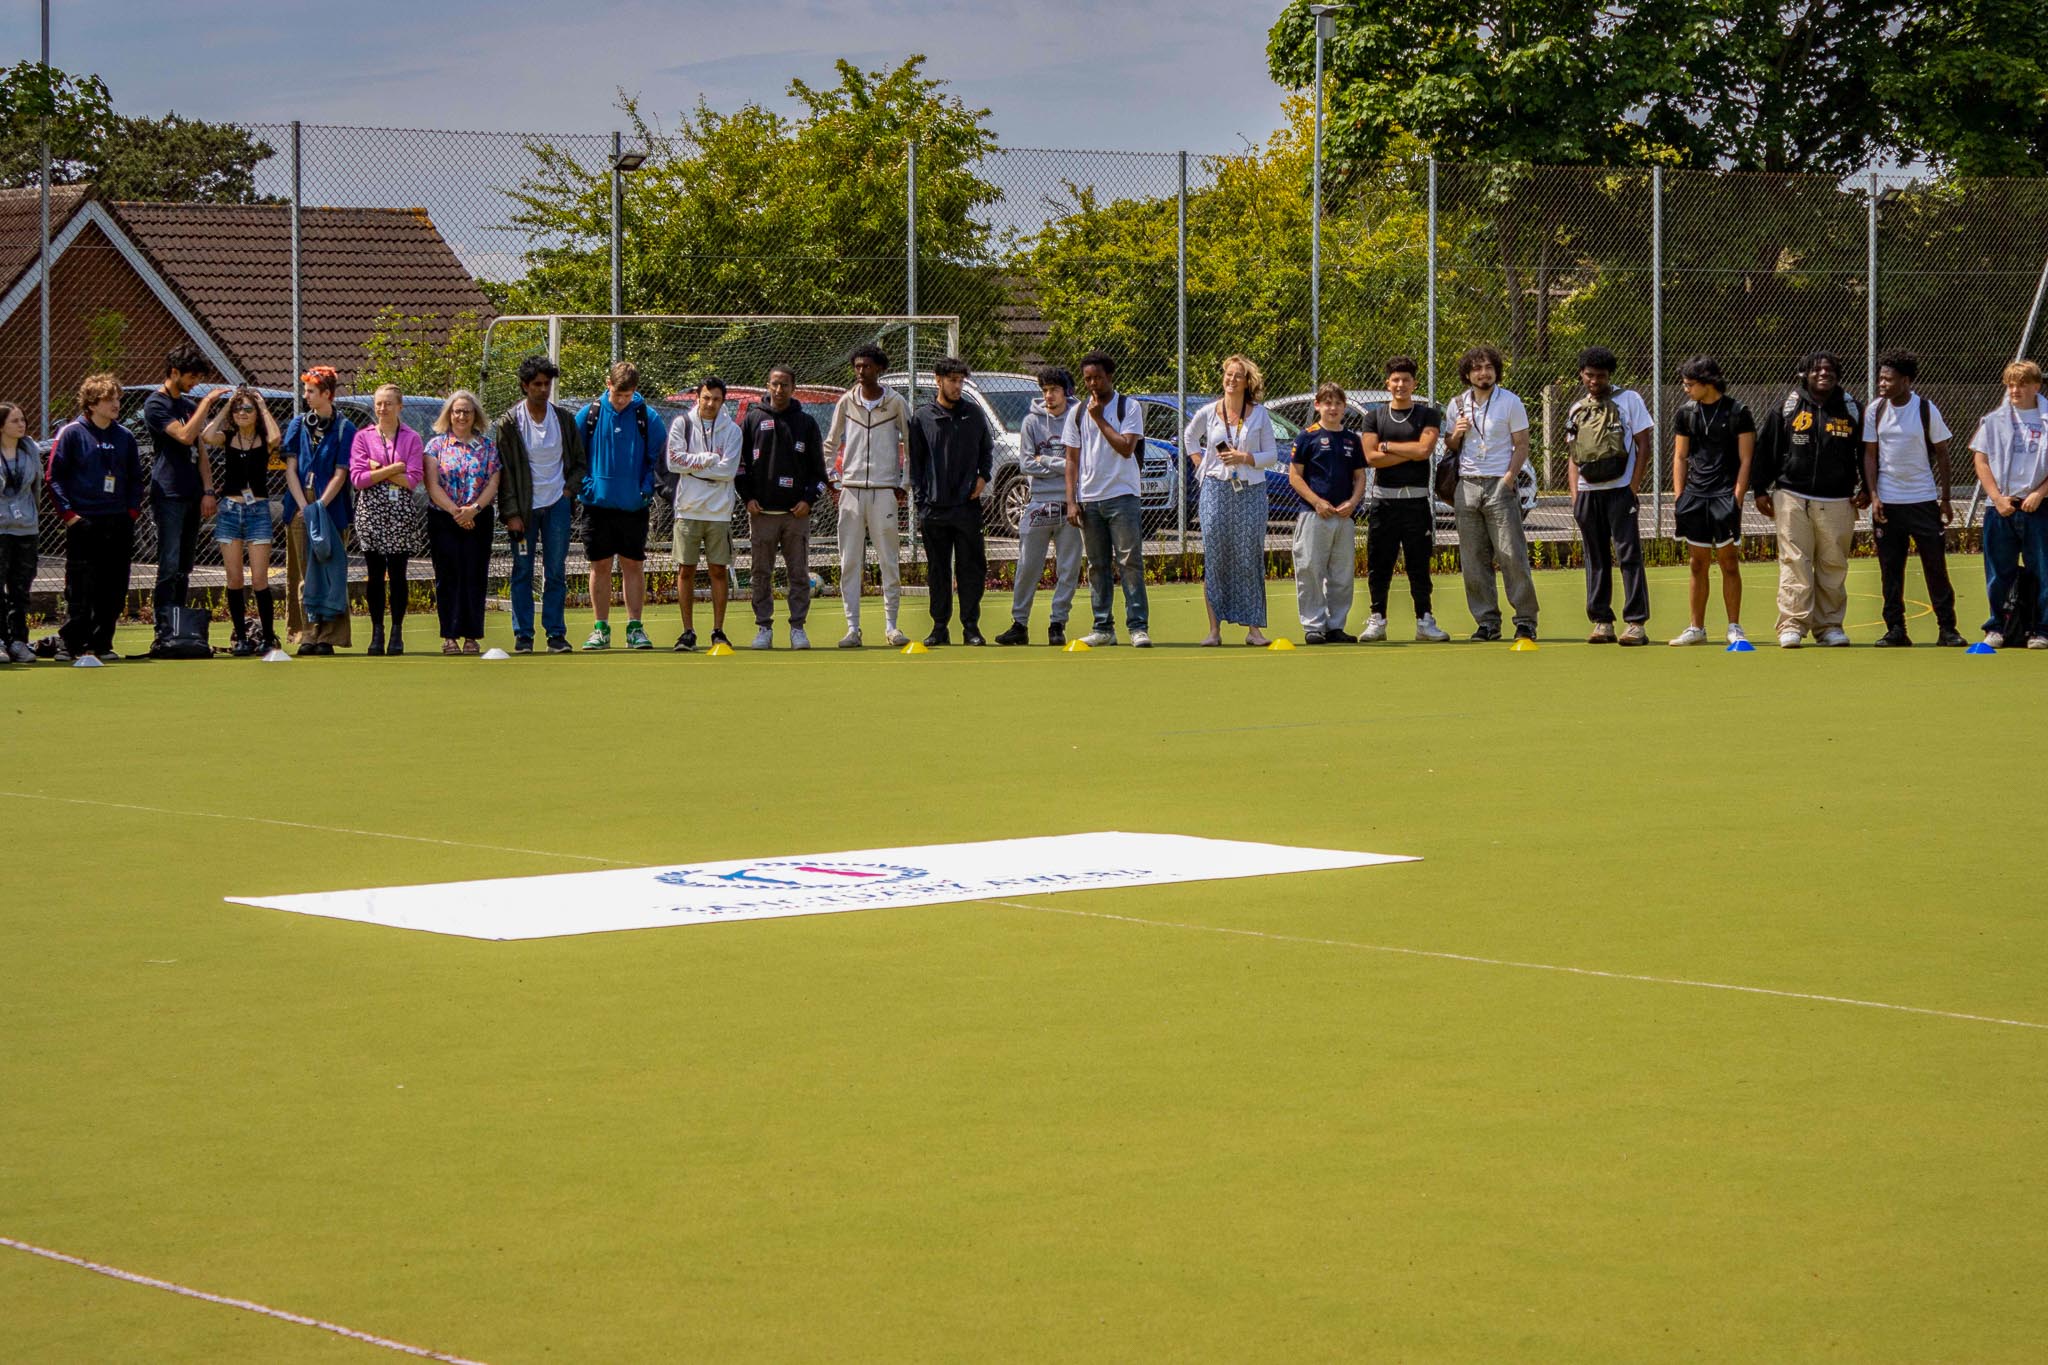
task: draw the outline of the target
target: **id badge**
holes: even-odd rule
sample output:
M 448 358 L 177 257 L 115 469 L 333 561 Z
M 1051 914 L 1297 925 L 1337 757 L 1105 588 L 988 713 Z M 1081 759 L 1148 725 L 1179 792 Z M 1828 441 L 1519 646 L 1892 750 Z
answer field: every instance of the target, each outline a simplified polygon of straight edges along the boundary
M 244 507 L 253 506 L 255 499 L 253 492 L 249 490 L 245 489 L 242 494 L 241 499 Z
M 103 477 L 103 492 L 107 494 L 113 494 L 116 490 L 116 477 L 111 471 Z

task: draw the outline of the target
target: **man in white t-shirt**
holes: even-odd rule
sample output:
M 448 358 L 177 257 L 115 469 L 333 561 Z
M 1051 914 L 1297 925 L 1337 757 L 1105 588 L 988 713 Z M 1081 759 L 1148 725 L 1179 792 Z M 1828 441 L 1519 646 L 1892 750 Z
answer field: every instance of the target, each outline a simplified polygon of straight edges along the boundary
M 1515 480 L 1529 457 L 1529 419 L 1523 402 L 1500 384 L 1504 362 L 1499 350 L 1487 344 L 1469 349 L 1460 359 L 1459 376 L 1469 387 L 1452 402 L 1447 447 L 1460 463 L 1455 509 L 1463 578 L 1470 611 L 1476 623 L 1472 641 L 1500 641 L 1502 618 L 1495 578 L 1496 566 L 1509 598 L 1516 639 L 1535 639 L 1539 611 Z
M 2007 365 L 2002 376 L 2008 400 L 1981 419 L 1970 445 L 1978 480 L 1987 498 L 1983 532 L 1983 552 L 1990 608 L 1985 639 L 1995 649 L 2008 643 L 2003 618 L 2023 563 L 2032 573 L 2037 591 L 2031 614 L 2026 645 L 2033 649 L 2048 649 L 2048 501 L 2048 417 L 2040 402 L 2043 373 L 2035 361 L 2023 360 Z
M 1587 587 L 1587 615 L 1594 626 L 1588 642 L 1642 646 L 1648 643 L 1649 596 L 1640 540 L 1637 489 L 1650 460 L 1654 421 L 1640 396 L 1632 390 L 1614 388 L 1611 382 L 1618 360 L 1609 348 L 1594 346 L 1580 352 L 1578 370 L 1584 392 L 1568 411 L 1564 430 L 1570 459 L 1567 472 L 1574 516 L 1581 534 Z M 1624 587 L 1623 632 L 1617 637 L 1612 599 L 1613 571 L 1618 565 Z
M 1147 595 L 1142 554 L 1141 463 L 1144 447 L 1141 405 L 1114 391 L 1115 360 L 1100 350 L 1082 357 L 1081 376 L 1086 398 L 1071 405 L 1063 437 L 1067 450 L 1067 521 L 1082 528 L 1088 564 L 1094 627 L 1085 642 L 1093 648 L 1116 644 L 1111 576 L 1121 583 L 1132 646 L 1149 648 Z
M 568 554 L 575 495 L 587 470 L 587 457 L 572 410 L 551 401 L 559 369 L 543 354 L 524 358 L 517 373 L 524 399 L 502 418 L 495 434 L 501 472 L 495 509 L 508 534 L 512 560 L 508 589 L 514 632 L 514 653 L 531 654 L 534 644 L 534 573 L 537 554 L 543 573 L 541 622 L 549 654 L 570 653 L 565 616 Z
M 1914 393 L 1918 359 L 1911 351 L 1893 350 L 1878 357 L 1878 396 L 1865 411 L 1862 432 L 1866 486 L 1874 490 L 1870 511 L 1881 578 L 1885 634 L 1875 642 L 1878 647 L 1911 646 L 1905 623 L 1905 571 L 1910 545 L 1917 549 L 1930 602 L 1936 616 L 1939 646 L 1962 647 L 1967 643 L 1957 629 L 1956 600 L 1946 563 L 1945 528 L 1953 521 L 1949 444 L 1952 434 L 1938 408 L 1927 397 Z
M 673 648 L 675 652 L 693 652 L 698 641 L 694 627 L 695 580 L 700 558 L 708 564 L 713 618 L 712 645 L 731 645 L 723 629 L 729 594 L 730 567 L 732 560 L 731 523 L 736 501 L 735 482 L 744 443 L 740 427 L 724 411 L 727 387 L 721 377 L 710 375 L 701 380 L 692 406 L 673 420 L 669 430 L 666 459 L 669 470 L 678 476 L 674 497 L 674 557 L 679 577 L 678 587 L 682 632 Z

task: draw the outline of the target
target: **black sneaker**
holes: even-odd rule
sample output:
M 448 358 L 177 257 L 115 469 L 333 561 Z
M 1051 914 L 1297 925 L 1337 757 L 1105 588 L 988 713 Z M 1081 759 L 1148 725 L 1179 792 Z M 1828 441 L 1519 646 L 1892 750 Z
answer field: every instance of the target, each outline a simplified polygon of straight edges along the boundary
M 1537 640 L 1537 634 L 1534 627 L 1518 625 L 1515 629 L 1514 639 L 1518 641 L 1525 639 L 1533 643 Z M 1500 638 L 1496 632 L 1495 639 Z
M 711 646 L 722 644 L 731 649 L 731 643 L 725 632 L 721 629 L 714 629 L 709 638 Z
M 531 655 L 534 651 L 534 644 L 531 637 L 516 637 L 512 653 L 516 655 Z
M 963 626 L 962 643 L 967 646 L 986 646 L 988 642 L 978 628 L 974 626 Z
M 1052 647 L 1063 648 L 1067 642 L 1064 623 L 1056 622 L 1050 625 L 1048 635 L 1047 644 Z
M 1468 638 L 1469 642 L 1499 642 L 1503 637 L 1498 627 L 1480 626 L 1474 630 Z
M 548 637 L 546 644 L 547 652 L 551 654 L 566 654 L 572 652 L 572 647 L 566 636 L 556 635 Z
M 1352 644 L 1357 642 L 1357 637 L 1347 633 L 1341 629 L 1329 629 L 1324 632 L 1324 642 L 1330 644 Z
M 943 626 L 937 626 L 928 635 L 923 642 L 926 648 L 951 645 L 951 641 L 948 628 Z
M 232 657 L 241 658 L 250 657 L 257 653 L 257 646 L 247 635 L 238 635 L 233 640 L 228 651 Z
M 1874 642 L 1874 647 L 1909 647 L 1914 643 L 1903 628 L 1889 629 Z
M 67 664 L 73 662 L 73 656 L 66 643 L 59 637 L 55 642 L 51 656 L 53 662 Z
M 673 647 L 673 652 L 684 653 L 695 651 L 697 644 L 697 633 L 692 629 L 683 631 Z
M 1029 644 L 1028 630 L 1023 622 L 1014 622 L 1010 627 L 995 638 L 994 643 L 999 646 L 1020 646 Z
M 1936 643 L 1937 647 L 1968 648 L 1968 641 L 1953 627 L 1945 627 L 1940 630 Z
M 1326 632 L 1320 631 L 1309 631 L 1304 633 L 1303 644 L 1309 646 L 1319 646 L 1327 643 L 1329 638 Z

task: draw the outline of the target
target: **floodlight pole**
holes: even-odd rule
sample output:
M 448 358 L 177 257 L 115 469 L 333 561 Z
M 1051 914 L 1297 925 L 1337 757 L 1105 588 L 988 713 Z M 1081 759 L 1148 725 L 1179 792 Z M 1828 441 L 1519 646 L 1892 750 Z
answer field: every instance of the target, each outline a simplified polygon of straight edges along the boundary
M 1188 552 L 1188 519 L 1185 429 L 1188 422 L 1187 403 L 1187 152 L 1178 153 L 1176 305 L 1177 309 L 1177 343 L 1176 352 L 1177 392 L 1175 450 L 1175 501 L 1177 506 L 1178 548 L 1182 556 Z
M 622 230 L 623 199 L 622 134 L 615 130 L 611 135 L 610 182 L 610 312 L 616 316 L 624 313 L 623 289 Z M 611 327 L 610 355 L 612 364 L 616 365 L 623 357 L 623 324 L 615 321 Z
M 299 378 L 305 371 L 303 347 L 302 228 L 302 123 L 295 119 L 290 126 L 291 177 L 290 230 L 290 290 L 292 366 L 293 413 L 300 415 L 303 401 L 302 384 Z
M 1651 380 L 1653 411 L 1653 449 L 1651 458 L 1653 481 L 1653 540 L 1662 536 L 1664 420 L 1663 361 L 1663 230 L 1664 216 L 1663 167 L 1652 166 L 1652 289 L 1651 312 Z
M 1334 34 L 1334 18 L 1328 6 L 1311 6 L 1315 21 L 1314 44 L 1314 100 L 1310 299 L 1311 389 L 1320 383 L 1320 298 L 1322 187 L 1323 175 L 1324 53 L 1326 38 Z

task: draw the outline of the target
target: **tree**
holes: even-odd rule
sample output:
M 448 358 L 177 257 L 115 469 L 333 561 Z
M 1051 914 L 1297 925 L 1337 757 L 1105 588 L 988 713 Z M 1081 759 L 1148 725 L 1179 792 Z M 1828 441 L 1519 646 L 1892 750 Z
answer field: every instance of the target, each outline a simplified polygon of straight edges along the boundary
M 380 310 L 371 336 L 363 344 L 369 361 L 354 382 L 364 391 L 386 383 L 395 383 L 407 394 L 443 395 L 475 384 L 482 362 L 483 321 L 472 311 L 463 311 L 450 319 L 435 315 L 409 315 L 389 305 Z
M 969 108 L 922 71 L 925 58 L 914 55 L 890 70 L 865 71 L 842 59 L 836 84 L 817 88 L 797 79 L 786 88 L 803 110 L 793 119 L 754 102 L 726 114 L 700 103 L 669 133 L 647 122 L 632 98 L 621 103 L 637 141 L 649 150 L 648 163 L 626 179 L 623 271 L 629 312 L 769 314 L 903 313 L 908 300 L 905 262 L 907 145 L 918 143 L 920 311 L 959 313 L 965 329 L 989 329 L 1001 292 L 991 271 L 992 231 L 976 214 L 1000 198 L 995 187 L 975 173 L 975 162 L 997 149 L 983 110 Z M 528 237 L 527 273 L 505 292 L 515 312 L 607 311 L 609 293 L 609 172 L 604 164 L 584 164 L 568 148 L 538 143 L 528 146 L 537 168 L 510 195 L 518 207 L 513 222 Z
M 275 150 L 237 126 L 186 119 L 174 113 L 155 118 L 117 114 L 105 83 L 98 76 L 78 76 L 22 61 L 0 75 L 0 188 L 31 188 L 41 179 L 40 144 L 47 128 L 52 157 L 51 184 L 91 184 L 108 199 L 228 203 L 278 202 L 256 193 L 255 168 Z
M 1617 6 L 1582 0 L 1364 0 L 1339 18 L 1337 38 L 1326 48 L 1327 155 L 1337 177 L 1369 171 L 1401 131 L 1442 159 L 1548 165 L 1666 165 L 1782 172 L 1847 172 L 1898 146 L 1891 114 L 1880 92 L 1892 64 L 1890 42 L 1906 0 L 1638 0 Z M 1269 60 L 1275 81 L 1297 90 L 1312 83 L 1313 23 L 1306 0 L 1290 0 L 1269 34 Z
M 2032 7 L 2013 0 L 1953 0 L 1917 9 L 1905 22 L 1897 39 L 1898 62 L 1884 92 L 1898 110 L 1907 140 L 1935 163 L 1966 176 L 2038 176 L 2048 169 L 2048 62 L 2034 39 L 2039 19 Z

